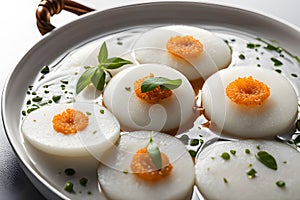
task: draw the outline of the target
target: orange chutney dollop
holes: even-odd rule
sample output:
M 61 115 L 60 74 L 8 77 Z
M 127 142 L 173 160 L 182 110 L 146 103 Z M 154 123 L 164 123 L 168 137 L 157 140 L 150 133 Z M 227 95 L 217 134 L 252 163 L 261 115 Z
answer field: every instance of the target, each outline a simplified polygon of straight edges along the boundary
M 229 84 L 226 89 L 226 94 L 229 99 L 235 103 L 242 105 L 251 106 L 261 105 L 270 95 L 270 88 L 264 83 L 252 78 L 252 76 L 248 76 L 250 77 L 246 77 L 240 78 L 240 77 Z
M 192 36 L 178 36 L 174 37 L 171 37 L 168 41 L 166 45 L 166 48 L 170 54 L 180 57 L 184 59 L 194 58 L 199 56 L 202 55 L 203 51 L 203 45 L 200 41 L 196 39 Z
M 170 163 L 168 158 L 165 154 L 161 152 L 162 165 L 162 169 L 157 169 L 150 156 L 148 155 L 146 147 L 145 148 L 139 149 L 134 155 L 131 164 L 131 169 L 135 176 L 144 180 L 149 181 L 157 181 L 162 179 L 168 176 L 171 172 L 173 168 L 173 167 Z
M 69 109 L 67 109 L 61 113 L 54 116 L 52 120 L 53 126 L 53 127 L 56 131 L 67 135 L 69 134 L 73 134 L 86 128 L 88 124 L 88 118 L 85 114 L 80 111 L 67 108 Z

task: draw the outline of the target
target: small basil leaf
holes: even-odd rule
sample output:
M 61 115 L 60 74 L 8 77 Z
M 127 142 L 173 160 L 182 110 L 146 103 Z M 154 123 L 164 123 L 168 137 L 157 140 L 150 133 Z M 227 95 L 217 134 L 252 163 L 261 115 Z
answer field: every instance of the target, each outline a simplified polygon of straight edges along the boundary
M 153 90 L 157 87 L 160 86 L 162 90 L 171 90 L 176 88 L 180 86 L 182 82 L 181 79 L 171 80 L 167 78 L 161 77 L 150 77 L 146 79 L 142 82 L 141 89 L 142 93 L 147 92 Z
M 91 81 L 96 88 L 101 91 L 104 89 L 106 74 L 103 70 L 101 70 L 98 68 L 95 72 L 91 78 Z
M 92 68 L 89 68 L 82 74 L 77 83 L 76 88 L 76 93 L 78 94 L 86 87 L 91 83 L 91 78 L 94 74 L 97 69 L 96 67 Z
M 175 80 L 171 80 L 167 82 L 162 85 L 161 86 L 161 90 L 173 90 L 177 88 L 182 84 L 182 80 L 181 79 L 177 79 Z
M 274 170 L 277 170 L 277 165 L 276 161 L 274 157 L 268 153 L 264 151 L 260 151 L 256 154 L 256 158 L 263 164 L 267 167 Z
M 161 154 L 159 149 L 156 143 L 154 142 L 153 141 L 152 137 L 150 137 L 150 140 L 147 146 L 147 152 L 151 159 L 154 164 L 158 170 L 162 168 L 162 163 Z
M 101 64 L 105 62 L 107 60 L 108 56 L 108 52 L 106 44 L 106 42 L 104 42 L 101 47 L 98 55 L 98 62 Z
M 124 65 L 128 64 L 132 64 L 132 62 L 121 58 L 115 57 L 111 58 L 110 58 L 105 61 L 105 63 L 103 63 L 103 67 L 105 67 L 107 69 L 116 69 L 122 67 Z

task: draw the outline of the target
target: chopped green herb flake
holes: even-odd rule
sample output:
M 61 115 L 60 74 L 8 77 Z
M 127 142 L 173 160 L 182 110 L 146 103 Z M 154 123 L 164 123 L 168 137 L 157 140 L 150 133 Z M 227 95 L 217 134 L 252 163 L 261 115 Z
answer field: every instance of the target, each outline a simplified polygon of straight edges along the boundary
M 262 45 L 258 44 L 248 43 L 247 46 L 247 48 L 253 49 L 261 46 Z
M 240 53 L 239 57 L 242 61 L 243 60 L 245 59 L 245 55 L 241 54 Z
M 226 153 L 228 152 L 223 152 L 221 155 L 221 157 L 225 160 L 229 160 L 230 158 L 230 154 Z
M 247 177 L 250 179 L 252 179 L 256 177 L 256 173 L 257 173 L 255 169 L 252 168 L 252 169 L 247 172 Z
M 90 195 L 93 193 L 90 191 L 88 191 L 87 194 Z
M 274 70 L 279 73 L 283 72 L 279 69 Z
M 48 66 L 44 66 L 41 71 L 42 74 L 44 75 L 49 73 L 50 71 L 50 70 Z
M 45 90 L 44 93 L 47 94 L 51 91 Z
M 298 77 L 298 75 L 293 73 L 290 75 L 296 78 Z
M 72 182 L 67 182 L 64 187 L 64 190 L 70 193 L 74 193 L 73 184 Z
M 30 91 L 25 92 L 29 95 L 31 94 Z
M 28 86 L 29 90 L 32 90 L 33 88 L 32 84 L 31 86 Z
M 253 165 L 251 163 L 247 166 L 249 167 L 252 167 Z
M 196 146 L 199 145 L 199 139 L 192 139 L 190 142 L 191 147 L 192 146 Z
M 48 104 L 51 104 L 53 101 L 52 100 L 48 100 Z
M 260 146 L 258 144 L 256 147 L 257 150 L 260 150 Z
M 23 117 L 24 116 L 26 116 L 26 111 L 24 109 L 22 112 Z
M 43 99 L 43 97 L 37 96 L 31 99 L 33 100 L 31 101 L 36 102 L 41 102 Z
M 28 100 L 26 103 L 26 105 L 30 105 L 31 104 L 31 100 Z
M 236 150 L 230 150 L 230 152 L 232 155 L 236 155 Z
M 212 160 L 216 159 L 214 158 L 216 157 L 211 157 Z
M 300 135 L 297 135 L 295 139 L 293 141 L 294 144 L 298 146 L 300 143 Z M 298 129 L 298 128 L 297 127 L 297 129 Z
M 92 113 L 90 112 L 86 112 L 87 115 L 92 115 Z
M 278 180 L 276 183 L 277 186 L 281 188 L 285 187 L 285 182 L 281 180 Z
M 43 88 L 48 88 L 49 86 L 48 85 L 44 85 Z
M 129 92 L 131 91 L 131 87 L 125 87 L 125 90 Z
M 56 104 L 61 98 L 61 96 L 59 95 L 56 96 L 55 94 L 52 98 L 52 99 Z
M 197 153 L 197 152 L 193 150 L 189 150 L 189 152 L 192 158 L 193 156 L 193 158 L 196 157 Z
M 92 134 L 96 134 L 98 132 L 96 130 L 92 132 Z
M 225 178 L 223 178 L 224 183 L 226 183 L 227 185 L 228 182 L 229 181 Z
M 275 159 L 272 155 L 265 151 L 259 151 L 255 156 L 259 161 L 267 167 L 274 170 L 277 170 L 277 164 Z
M 284 64 L 281 62 L 281 61 L 274 57 L 272 57 L 271 60 L 272 62 L 273 60 L 274 66 L 280 66 Z
M 38 120 L 33 120 L 33 122 L 36 122 Z
M 127 169 L 124 169 L 123 172 L 124 174 L 128 174 L 129 173 Z
M 68 168 L 66 169 L 65 169 L 64 173 L 66 174 L 64 175 L 71 176 L 75 175 L 76 171 L 72 168 Z
M 183 135 L 179 138 L 178 138 L 184 145 L 188 145 L 189 137 L 187 135 Z
M 64 84 L 68 84 L 68 81 L 64 80 L 59 81 Z
M 261 67 L 261 65 L 259 64 L 257 64 L 257 67 Z
M 85 187 L 87 185 L 88 181 L 88 179 L 84 177 L 79 180 L 80 184 L 81 185 Z
M 231 39 L 231 42 L 235 42 L 237 40 L 235 39 Z
M 287 164 L 287 161 L 283 161 L 283 164 Z
M 249 149 L 245 149 L 245 153 L 248 154 L 250 154 L 251 153 Z
M 104 114 L 104 110 L 102 108 L 100 111 L 101 114 Z
M 36 95 L 37 93 L 36 92 L 32 92 L 32 95 Z
M 35 108 L 31 108 L 27 109 L 27 112 L 28 114 L 34 111 L 35 110 L 36 110 L 40 107 L 33 107 Z
M 123 43 L 121 42 L 117 42 L 118 45 L 123 45 Z

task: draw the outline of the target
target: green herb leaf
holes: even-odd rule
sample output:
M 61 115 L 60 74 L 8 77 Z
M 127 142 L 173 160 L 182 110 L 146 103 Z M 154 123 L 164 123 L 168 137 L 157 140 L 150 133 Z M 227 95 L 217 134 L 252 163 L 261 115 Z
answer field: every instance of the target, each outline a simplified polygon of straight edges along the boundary
M 94 67 L 86 66 L 84 67 L 86 71 L 82 74 L 77 83 L 76 88 L 76 93 L 78 94 L 86 87 L 91 83 L 93 83 L 93 84 L 97 89 L 102 91 L 104 89 L 106 74 L 108 74 L 112 77 L 110 72 L 106 69 L 116 69 L 126 64 L 130 64 L 133 62 L 125 60 L 121 58 L 108 58 L 108 52 L 107 47 L 105 42 L 104 42 L 101 47 L 98 56 L 98 62 L 99 62 L 98 66 Z
M 77 83 L 76 88 L 76 93 L 78 94 L 86 87 L 91 83 L 91 79 L 93 75 L 94 75 L 96 70 L 99 68 L 95 67 L 92 67 L 94 68 L 89 68 L 82 74 Z
M 106 77 L 106 73 L 101 69 L 98 68 L 95 72 L 91 78 L 91 81 L 96 88 L 101 91 L 104 89 L 105 81 Z
M 105 63 L 106 59 L 107 61 L 108 56 L 108 52 L 106 44 L 106 42 L 104 42 L 101 47 L 98 55 L 98 61 L 100 64 Z
M 230 150 L 230 152 L 232 155 L 236 155 L 236 150 Z
M 191 157 L 195 158 L 197 154 L 197 152 L 193 150 L 189 150 L 189 155 L 190 153 Z
M 300 130 L 300 119 L 298 119 L 296 123 L 296 127 L 299 132 Z
M 113 57 L 114 58 L 110 58 L 105 61 L 105 63 L 103 63 L 103 67 L 105 67 L 107 69 L 116 69 L 122 67 L 124 65 L 128 64 L 132 64 L 132 62 L 124 59 L 123 58 Z
M 61 96 L 59 95 L 56 96 L 55 94 L 52 98 L 52 99 L 56 104 L 61 98 Z
M 281 188 L 284 187 L 285 187 L 285 182 L 280 180 L 276 182 L 276 185 Z
M 154 90 L 156 87 L 160 86 L 161 90 L 172 90 L 177 88 L 181 85 L 182 81 L 181 79 L 170 80 L 170 79 L 162 77 L 150 77 L 146 79 L 142 82 L 141 89 L 142 93 L 143 93 Z
M 225 160 L 229 160 L 230 158 L 230 154 L 226 153 L 228 152 L 223 152 L 221 155 L 221 157 Z
M 273 58 L 272 56 L 271 61 L 273 61 L 275 67 L 276 66 L 280 66 L 284 64 L 279 60 L 274 57 Z
M 158 170 L 162 168 L 162 160 L 160 151 L 156 143 L 154 142 L 153 141 L 152 136 L 151 135 L 149 142 L 147 146 L 147 152 L 151 159 L 154 164 Z
M 255 169 L 252 169 L 248 171 L 247 174 L 248 178 L 251 179 L 255 178 L 256 177 L 256 173 L 257 173 Z
M 255 157 L 263 164 L 267 167 L 274 170 L 277 170 L 277 164 L 275 158 L 271 155 L 265 151 L 259 151 L 256 155 Z
M 44 75 L 49 73 L 50 71 L 50 70 L 48 66 L 44 66 L 41 71 L 42 74 Z

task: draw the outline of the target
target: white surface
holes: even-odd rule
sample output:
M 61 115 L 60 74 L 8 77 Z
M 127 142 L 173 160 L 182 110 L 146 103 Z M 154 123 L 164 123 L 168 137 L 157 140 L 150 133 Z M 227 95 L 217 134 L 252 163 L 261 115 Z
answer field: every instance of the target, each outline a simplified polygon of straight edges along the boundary
M 6 78 L 11 70 L 34 44 L 42 38 L 36 27 L 35 11 L 40 1 L 39 0 L 27 1 L 22 1 L 3 1 L 2 4 L 3 8 L 0 14 L 0 20 L 1 28 L 0 35 L 2 71 L 0 74 L 0 79 L 1 89 Z M 6 199 L 26 199 L 26 195 L 34 199 L 40 197 L 40 196 L 33 194 L 37 192 L 30 184 L 16 162 L 16 158 L 8 143 L 1 124 L 0 145 L 1 160 L 0 161 L 0 197 Z M 296 0 L 281 1 L 277 0 L 267 0 L 263 1 L 259 0 L 220 0 L 218 1 L 208 0 L 204 2 L 220 3 L 258 11 L 283 19 L 300 27 L 300 17 L 298 13 L 298 9 L 300 5 L 300 1 Z M 98 10 L 130 3 L 139 3 L 144 1 L 124 0 L 108 0 L 79 0 L 79 2 L 92 7 Z M 77 16 L 63 11 L 59 16 L 52 18 L 53 25 L 60 26 L 77 18 Z

